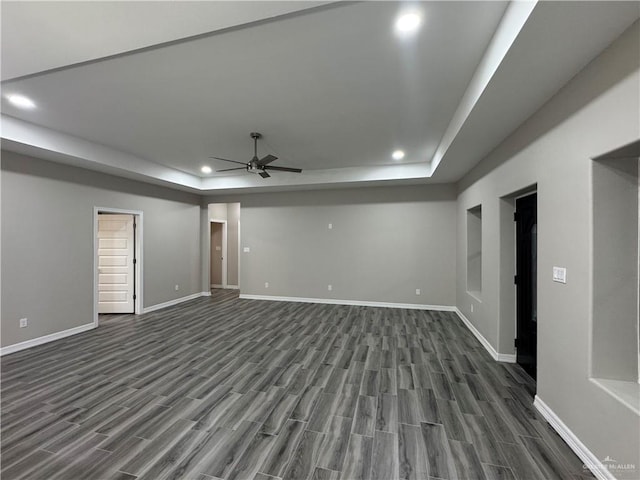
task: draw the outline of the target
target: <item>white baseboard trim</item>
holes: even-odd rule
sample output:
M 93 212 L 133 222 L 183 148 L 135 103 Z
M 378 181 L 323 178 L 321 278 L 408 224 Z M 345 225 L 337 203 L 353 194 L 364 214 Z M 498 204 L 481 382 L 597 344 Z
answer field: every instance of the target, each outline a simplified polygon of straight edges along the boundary
M 165 302 L 147 307 L 143 308 L 143 313 L 148 313 L 179 304 L 183 302 L 187 301 L 204 296 L 209 296 L 212 294 L 209 292 L 200 292 Z
M 597 457 L 596 455 L 592 453 L 540 397 L 536 394 L 533 404 L 536 408 L 574 452 L 584 463 L 599 480 L 616 480 L 615 477 Z
M 76 327 L 29 340 L 15 344 L 0 348 L 0 356 L 2 356 L 23 350 L 39 345 L 47 343 L 84 332 L 96 328 L 94 322 Z
M 490 343 L 470 321 L 466 317 L 456 306 L 455 311 L 460 318 L 467 327 L 481 343 L 494 360 L 501 362 L 510 363 L 516 363 L 516 354 L 504 354 L 498 353 Z
M 315 298 L 293 297 L 286 297 L 262 295 L 240 294 L 239 298 L 243 299 L 277 301 L 328 304 L 345 305 L 364 306 L 390 308 L 397 308 L 425 310 L 455 311 L 455 307 L 439 305 L 414 304 L 379 302 L 353 300 L 331 299 Z
M 502 354 L 498 353 L 496 360 L 500 362 L 507 363 L 517 363 L 515 354 Z

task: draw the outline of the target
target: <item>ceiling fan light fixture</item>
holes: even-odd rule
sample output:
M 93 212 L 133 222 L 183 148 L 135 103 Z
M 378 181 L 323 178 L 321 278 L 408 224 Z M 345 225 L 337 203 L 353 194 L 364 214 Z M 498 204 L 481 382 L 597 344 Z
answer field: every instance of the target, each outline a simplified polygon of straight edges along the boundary
M 392 154 L 392 158 L 395 160 L 402 160 L 405 156 L 405 152 L 402 150 L 395 150 Z
M 417 31 L 420 27 L 422 23 L 422 17 L 419 12 L 406 12 L 398 16 L 395 23 L 395 29 L 396 33 L 400 35 L 404 35 L 411 34 Z
M 209 166 L 202 166 L 201 168 L 201 172 L 205 174 L 209 174 L 212 173 L 212 168 Z

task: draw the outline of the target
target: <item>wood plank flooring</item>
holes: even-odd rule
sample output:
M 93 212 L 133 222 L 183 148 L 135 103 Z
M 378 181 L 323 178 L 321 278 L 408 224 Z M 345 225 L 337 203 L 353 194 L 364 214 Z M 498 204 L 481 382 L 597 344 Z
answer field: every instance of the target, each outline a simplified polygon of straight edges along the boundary
M 454 313 L 447 312 L 242 300 L 232 291 L 214 291 L 214 295 L 145 315 L 106 316 L 95 330 L 1 358 L 1 474 L 3 479 L 166 479 L 223 480 L 492 479 L 576 479 L 593 477 L 532 406 L 534 383 L 518 366 L 495 363 Z

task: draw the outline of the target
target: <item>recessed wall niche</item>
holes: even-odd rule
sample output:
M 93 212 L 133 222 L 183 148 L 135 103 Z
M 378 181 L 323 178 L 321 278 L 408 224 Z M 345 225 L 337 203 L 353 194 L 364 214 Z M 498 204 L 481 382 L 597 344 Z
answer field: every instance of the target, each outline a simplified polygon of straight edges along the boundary
M 482 207 L 479 205 L 467 210 L 467 291 L 471 294 L 479 298 L 482 290 Z
M 592 181 L 593 197 L 593 298 L 592 347 L 592 377 L 638 383 L 639 355 L 639 247 L 639 191 L 638 184 L 639 158 L 626 156 L 613 158 L 609 155 L 593 162 Z

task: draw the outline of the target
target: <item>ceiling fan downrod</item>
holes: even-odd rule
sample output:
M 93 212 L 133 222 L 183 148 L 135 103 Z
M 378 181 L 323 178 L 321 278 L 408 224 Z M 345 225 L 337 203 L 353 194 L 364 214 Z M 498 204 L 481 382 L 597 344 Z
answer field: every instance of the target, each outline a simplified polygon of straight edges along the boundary
M 250 136 L 254 141 L 254 155 L 253 160 L 257 160 L 258 159 L 257 154 L 257 142 L 262 136 L 260 133 L 256 132 L 252 132 L 251 131 Z

